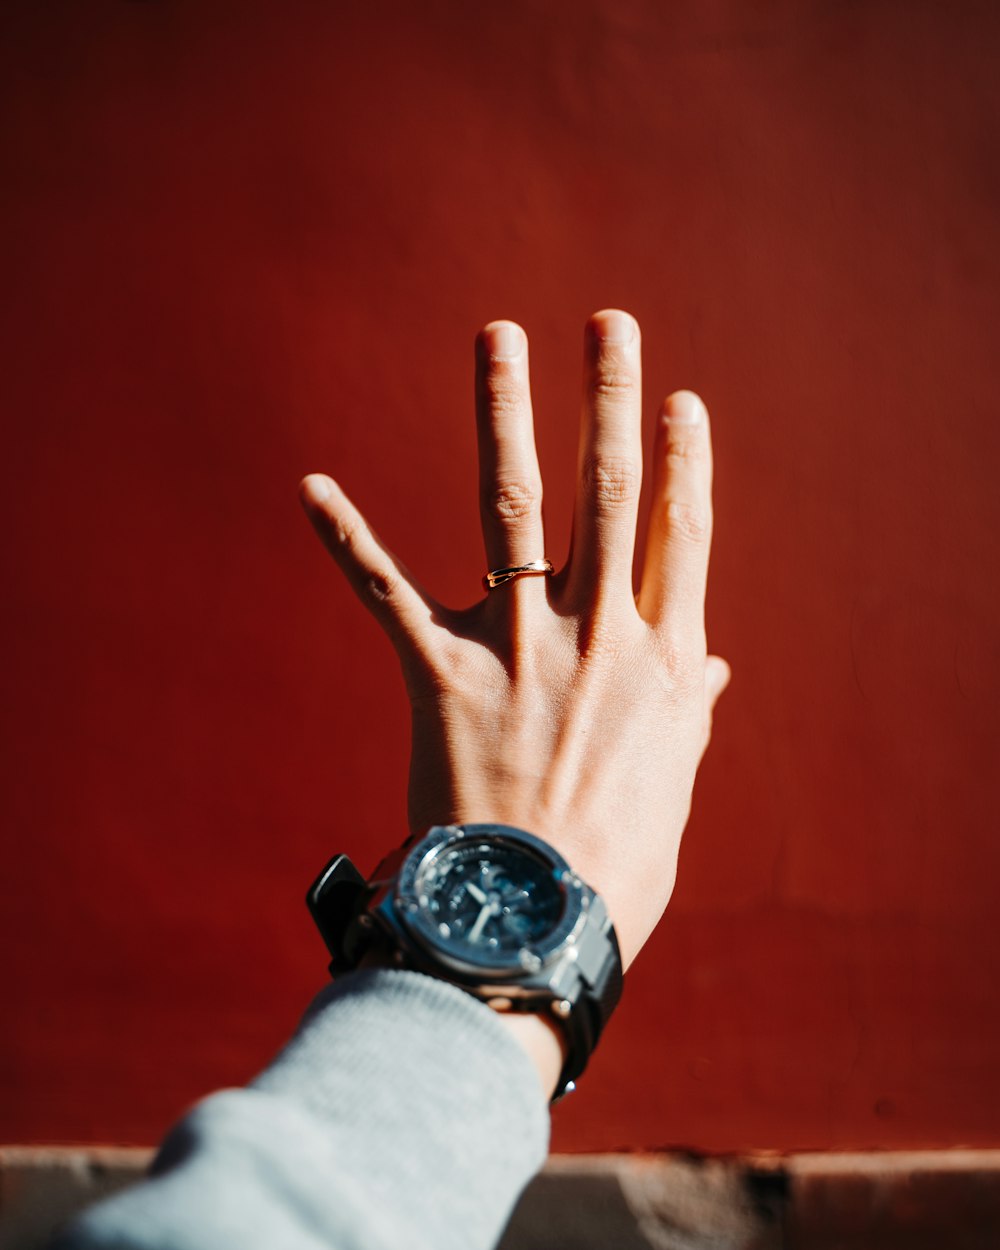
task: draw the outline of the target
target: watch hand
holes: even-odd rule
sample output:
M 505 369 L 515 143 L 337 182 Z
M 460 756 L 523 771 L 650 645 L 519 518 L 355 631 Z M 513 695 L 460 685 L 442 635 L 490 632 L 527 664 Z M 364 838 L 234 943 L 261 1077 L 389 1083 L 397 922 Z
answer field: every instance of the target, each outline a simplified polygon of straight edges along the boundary
M 466 890 L 476 901 L 482 905 L 487 903 L 487 897 L 485 893 L 475 885 L 470 882 L 466 882 Z
M 493 913 L 493 907 L 488 901 L 481 908 L 480 913 L 468 937 L 469 943 L 475 943 L 479 938 L 487 920 Z

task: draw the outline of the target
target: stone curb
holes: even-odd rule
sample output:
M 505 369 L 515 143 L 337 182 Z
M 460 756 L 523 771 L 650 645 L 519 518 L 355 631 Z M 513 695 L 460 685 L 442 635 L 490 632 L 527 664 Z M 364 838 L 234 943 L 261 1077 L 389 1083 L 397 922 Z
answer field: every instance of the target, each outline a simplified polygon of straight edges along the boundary
M 501 1243 L 501 1250 L 890 1250 L 991 1250 L 1000 1246 L 1000 1151 L 943 1151 L 702 1157 L 691 1154 L 554 1156 L 524 1194 Z M 8 1147 L 0 1147 L 0 1250 L 42 1250 L 49 1235 L 75 1211 L 139 1179 L 152 1155 L 148 1149 L 108 1147 Z

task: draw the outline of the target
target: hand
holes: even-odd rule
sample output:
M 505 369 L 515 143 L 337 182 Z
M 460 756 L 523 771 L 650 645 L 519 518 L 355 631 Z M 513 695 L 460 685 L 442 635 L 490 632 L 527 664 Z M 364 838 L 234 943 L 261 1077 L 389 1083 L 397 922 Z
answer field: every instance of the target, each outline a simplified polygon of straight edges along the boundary
M 662 404 L 653 454 L 653 502 L 639 594 L 633 595 L 632 566 L 642 468 L 639 329 L 633 317 L 605 310 L 587 323 L 577 491 L 570 558 L 555 576 L 523 576 L 491 591 L 470 610 L 450 610 L 435 602 L 381 543 L 339 486 L 322 474 L 302 481 L 302 500 L 320 538 L 396 646 L 412 704 L 413 744 L 409 793 L 410 829 L 421 833 L 433 824 L 494 821 L 520 826 L 548 840 L 607 902 L 627 966 L 642 946 L 670 899 L 696 770 L 709 740 L 714 704 L 730 678 L 726 661 L 706 654 L 704 604 L 711 526 L 711 449 L 707 413 L 696 395 L 678 391 Z M 533 437 L 526 336 L 513 322 L 494 322 L 481 332 L 476 343 L 477 415 L 482 524 L 488 569 L 522 564 L 543 557 L 542 487 Z

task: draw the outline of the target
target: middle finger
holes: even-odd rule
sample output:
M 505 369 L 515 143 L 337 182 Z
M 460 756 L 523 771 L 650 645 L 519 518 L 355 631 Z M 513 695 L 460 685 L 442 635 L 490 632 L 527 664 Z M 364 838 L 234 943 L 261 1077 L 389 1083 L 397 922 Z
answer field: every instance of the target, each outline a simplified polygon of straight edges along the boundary
M 585 381 L 580 441 L 579 467 L 569 587 L 576 601 L 613 604 L 625 601 L 633 605 L 632 572 L 636 522 L 642 475 L 641 427 L 641 367 L 639 326 L 629 314 L 611 309 L 593 315 L 585 331 Z

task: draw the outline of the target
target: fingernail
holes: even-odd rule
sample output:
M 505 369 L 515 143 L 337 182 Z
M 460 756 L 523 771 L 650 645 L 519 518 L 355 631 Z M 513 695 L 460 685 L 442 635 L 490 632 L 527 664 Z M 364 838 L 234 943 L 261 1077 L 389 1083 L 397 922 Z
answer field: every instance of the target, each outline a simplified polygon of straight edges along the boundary
M 322 475 L 309 475 L 304 480 L 303 484 L 309 497 L 316 502 L 322 502 L 329 498 L 332 492 L 332 488 L 329 479 Z
M 610 345 L 623 346 L 632 342 L 636 338 L 637 326 L 635 319 L 628 314 L 618 310 L 607 310 L 596 314 L 589 324 L 592 332 L 597 341 Z
M 664 401 L 663 418 L 666 422 L 672 425 L 697 425 L 704 419 L 706 412 L 704 405 L 699 397 L 690 391 L 677 391 Z
M 510 322 L 498 322 L 485 327 L 482 336 L 483 344 L 488 355 L 494 360 L 507 361 L 517 359 L 524 350 L 525 336 L 520 327 Z

